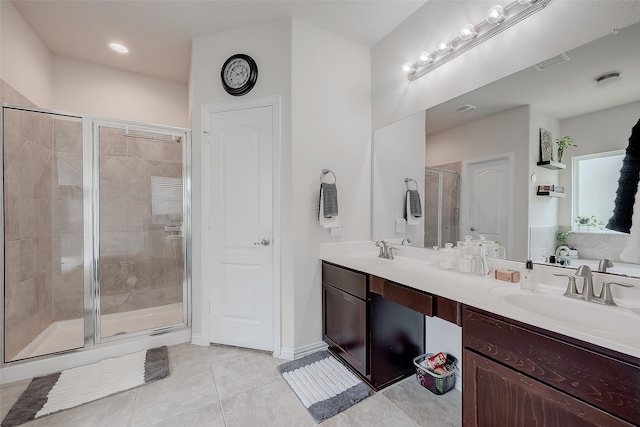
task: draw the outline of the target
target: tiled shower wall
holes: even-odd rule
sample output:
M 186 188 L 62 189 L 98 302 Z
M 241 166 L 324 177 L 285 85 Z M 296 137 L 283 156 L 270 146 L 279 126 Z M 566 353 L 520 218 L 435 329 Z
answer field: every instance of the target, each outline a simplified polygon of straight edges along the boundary
M 4 285 L 5 299 L 5 357 L 9 361 L 28 343 L 53 321 L 51 268 L 52 253 L 51 238 L 52 234 L 51 211 L 52 183 L 52 147 L 53 120 L 47 116 L 7 110 L 4 117 L 5 134 L 4 143 L 4 206 L 5 226 L 4 230 L 5 270 Z
M 182 301 L 183 279 L 182 245 L 175 232 L 165 231 L 165 227 L 182 222 L 182 212 L 176 212 L 172 215 L 153 216 L 151 182 L 153 177 L 182 178 L 182 146 L 175 142 L 162 142 L 139 138 L 125 138 L 123 129 L 100 127 L 100 234 L 101 314 L 109 314 L 153 307 Z

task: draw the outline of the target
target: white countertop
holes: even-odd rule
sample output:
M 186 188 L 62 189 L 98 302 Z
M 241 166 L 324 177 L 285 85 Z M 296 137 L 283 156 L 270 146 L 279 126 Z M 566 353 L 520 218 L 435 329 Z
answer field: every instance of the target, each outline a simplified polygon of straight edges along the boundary
M 534 266 L 540 289 L 533 292 L 520 290 L 519 285 L 493 279 L 440 269 L 425 262 L 428 249 L 399 246 L 394 260 L 378 259 L 378 250 L 372 241 L 321 244 L 320 259 L 393 281 L 416 289 L 437 295 L 506 317 L 636 357 L 640 357 L 640 315 L 630 309 L 640 306 L 640 279 L 617 277 L 594 272 L 594 287 L 597 295 L 603 280 L 620 281 L 635 285 L 634 289 L 611 286 L 618 307 L 606 306 L 562 296 L 566 287 L 567 278 L 553 276 L 553 273 L 567 273 L 561 268 L 539 265 Z M 524 269 L 524 263 L 504 260 L 494 260 L 495 267 L 519 270 Z M 578 290 L 582 282 L 578 279 Z

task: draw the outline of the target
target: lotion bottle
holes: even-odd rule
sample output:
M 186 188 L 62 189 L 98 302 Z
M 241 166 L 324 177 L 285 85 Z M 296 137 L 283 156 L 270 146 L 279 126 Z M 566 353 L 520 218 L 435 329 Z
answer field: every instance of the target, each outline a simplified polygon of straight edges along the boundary
M 525 265 L 525 269 L 521 271 L 520 280 L 520 287 L 522 290 L 533 291 L 537 290 L 537 284 L 534 270 L 533 269 L 533 265 L 532 260 L 527 260 Z

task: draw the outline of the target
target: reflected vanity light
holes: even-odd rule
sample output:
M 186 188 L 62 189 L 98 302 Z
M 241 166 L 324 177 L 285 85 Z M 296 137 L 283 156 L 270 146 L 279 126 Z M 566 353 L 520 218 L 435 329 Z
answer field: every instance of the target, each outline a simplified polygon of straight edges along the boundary
M 413 81 L 425 75 L 429 72 L 505 30 L 545 7 L 552 0 L 515 0 L 505 6 L 495 5 L 488 10 L 486 18 L 476 25 L 470 24 L 464 25 L 456 38 L 448 42 L 440 42 L 432 53 L 426 50 L 421 53 L 418 60 L 413 63 L 407 62 L 402 65 L 402 70 L 407 73 L 408 80 Z

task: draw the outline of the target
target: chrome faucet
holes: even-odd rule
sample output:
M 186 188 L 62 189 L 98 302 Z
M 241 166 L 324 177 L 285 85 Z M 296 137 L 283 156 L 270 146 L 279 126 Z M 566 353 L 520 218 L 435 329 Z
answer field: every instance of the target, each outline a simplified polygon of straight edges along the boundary
M 614 301 L 610 286 L 615 285 L 626 287 L 633 287 L 634 285 L 624 283 L 612 282 L 608 282 L 604 281 L 603 284 L 600 296 L 593 301 L 601 304 L 614 306 L 618 305 Z
M 375 246 L 380 248 L 379 255 L 380 258 L 389 259 L 393 260 L 394 259 L 393 254 L 393 250 L 396 250 L 396 248 L 390 247 L 388 243 L 381 239 L 375 242 Z
M 607 268 L 611 268 L 615 266 L 614 265 L 610 259 L 605 258 L 600 260 L 598 268 L 598 272 L 600 272 L 605 273 L 607 270 Z
M 589 301 L 595 298 L 593 286 L 593 277 L 592 272 L 589 266 L 585 265 L 580 265 L 576 271 L 575 276 L 582 277 L 584 278 L 583 283 L 583 287 L 581 293 L 582 299 Z

